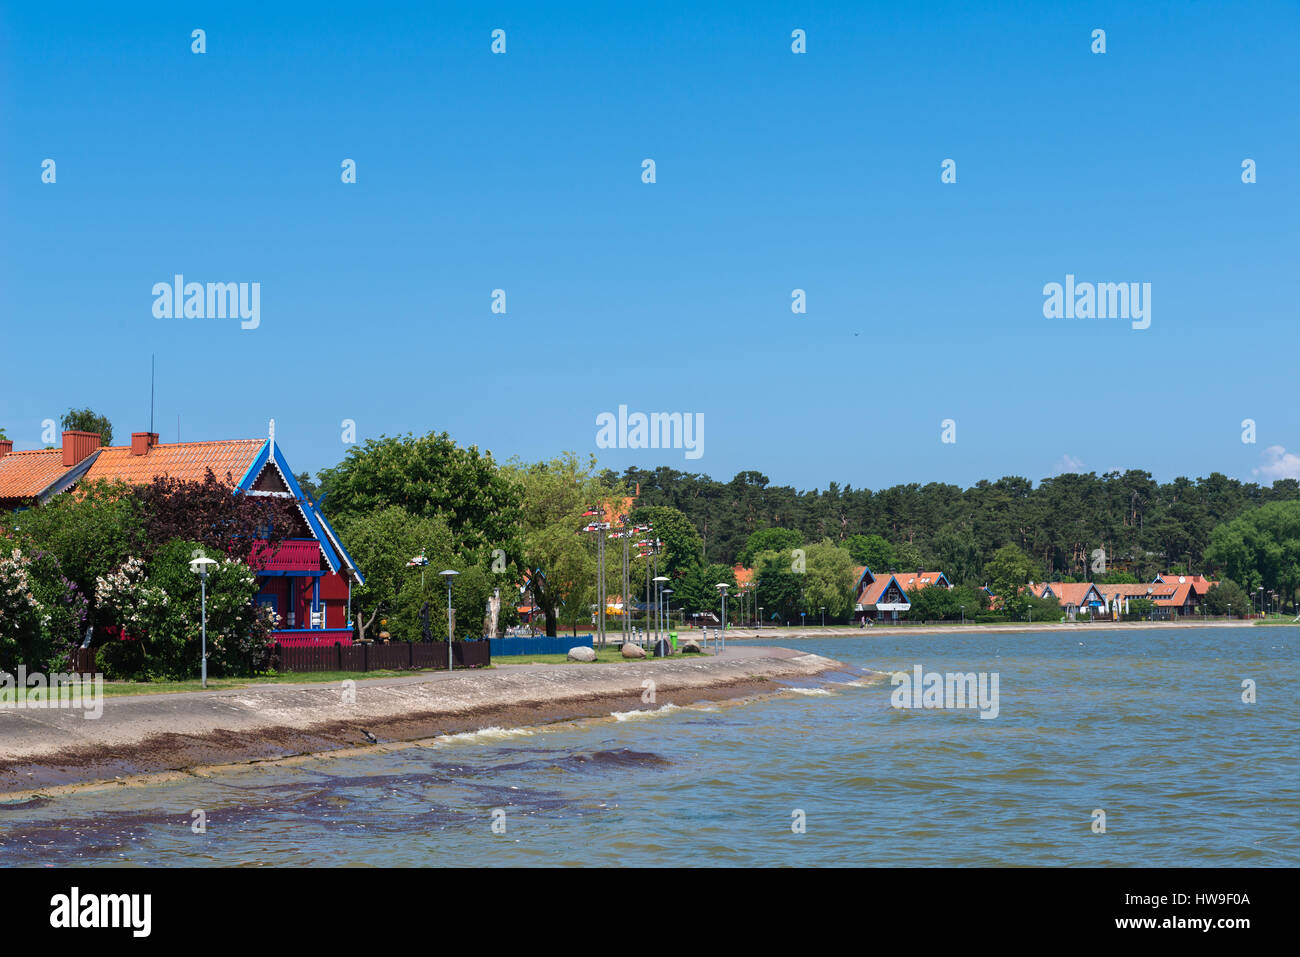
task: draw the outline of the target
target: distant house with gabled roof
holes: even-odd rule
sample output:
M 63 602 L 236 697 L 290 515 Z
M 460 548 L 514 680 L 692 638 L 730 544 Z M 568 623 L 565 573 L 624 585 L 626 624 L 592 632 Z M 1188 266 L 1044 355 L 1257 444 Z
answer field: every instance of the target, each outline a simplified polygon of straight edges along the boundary
M 927 587 L 938 586 L 951 589 L 952 585 L 943 573 L 919 570 L 914 573 L 892 573 L 876 575 L 869 568 L 861 566 L 855 587 L 854 612 L 855 620 L 896 621 L 900 619 L 900 612 L 905 614 L 911 607 L 909 592 L 913 594 Z
M 1040 583 L 1035 594 L 1041 598 L 1051 597 L 1056 599 L 1069 620 L 1073 621 L 1081 611 L 1091 615 L 1105 614 L 1105 599 L 1096 586 L 1089 582 L 1076 583 L 1056 582 Z
M 1096 586 L 1105 599 L 1108 612 L 1117 618 L 1128 612 L 1132 602 L 1141 599 L 1149 600 L 1155 605 L 1154 616 L 1158 619 L 1168 619 L 1176 617 L 1184 617 L 1197 614 L 1200 604 L 1193 585 L 1189 582 L 1158 581 L 1150 584 L 1103 584 Z

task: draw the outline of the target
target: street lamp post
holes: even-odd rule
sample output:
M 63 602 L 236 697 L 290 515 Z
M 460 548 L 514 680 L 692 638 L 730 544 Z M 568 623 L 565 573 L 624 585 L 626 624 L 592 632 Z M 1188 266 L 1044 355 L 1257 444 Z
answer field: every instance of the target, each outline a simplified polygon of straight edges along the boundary
M 762 620 L 763 606 L 758 607 L 759 616 L 756 628 L 762 628 Z
M 662 593 L 663 583 L 667 582 L 671 579 L 665 576 L 656 576 L 653 580 L 655 584 L 655 641 L 658 642 L 662 636 Z
M 728 583 L 717 583 L 715 587 L 720 591 L 721 598 L 722 622 L 720 634 L 721 638 L 721 650 L 725 650 L 725 633 L 727 622 L 727 614 L 726 607 L 728 590 L 730 586 Z
M 820 606 L 821 617 L 822 621 L 821 622 L 823 629 L 825 626 L 825 606 Z
M 453 635 L 452 608 L 451 589 L 453 578 L 459 574 L 456 570 L 444 570 L 439 574 L 445 578 L 447 589 L 448 638 L 448 671 L 454 670 Z
M 190 570 L 201 577 L 201 687 L 206 689 L 207 685 L 206 623 L 206 582 L 210 566 L 218 564 L 215 560 L 208 558 L 200 553 L 190 562 Z
M 959 606 L 961 613 L 961 622 L 964 626 L 964 604 Z
M 673 592 L 672 588 L 663 588 L 662 593 L 664 604 L 664 632 L 660 640 L 665 644 L 665 650 L 667 650 L 668 634 L 671 630 L 671 601 L 670 597 Z

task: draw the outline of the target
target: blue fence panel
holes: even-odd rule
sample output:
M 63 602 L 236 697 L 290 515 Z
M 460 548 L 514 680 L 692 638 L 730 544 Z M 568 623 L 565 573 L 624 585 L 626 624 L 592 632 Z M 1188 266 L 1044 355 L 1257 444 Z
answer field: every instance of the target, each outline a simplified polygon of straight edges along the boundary
M 530 637 L 490 638 L 490 652 L 493 657 L 533 654 L 565 654 L 573 647 L 593 647 L 593 634 L 575 636 L 539 637 Z

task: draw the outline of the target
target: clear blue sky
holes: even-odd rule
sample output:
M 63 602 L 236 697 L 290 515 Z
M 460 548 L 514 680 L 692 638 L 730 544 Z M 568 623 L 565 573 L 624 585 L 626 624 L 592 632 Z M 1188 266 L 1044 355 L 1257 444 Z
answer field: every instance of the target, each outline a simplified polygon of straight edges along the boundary
M 663 464 L 725 478 L 750 467 L 796 487 L 950 481 L 1136 467 L 1166 479 L 1218 470 L 1255 481 L 1272 445 L 1300 454 L 1297 309 L 1300 8 L 1293 3 L 1215 4 L 847 3 L 646 4 L 345 4 L 20 4 L 0 6 L 0 422 L 20 449 L 40 446 L 40 421 L 85 404 L 110 416 L 119 435 L 148 427 L 149 354 L 157 353 L 157 423 L 164 438 L 207 439 L 262 436 L 271 416 L 294 467 L 314 471 L 342 458 L 341 420 L 355 419 L 359 437 L 446 429 L 457 441 L 532 460 L 572 449 L 614 468 Z M 261 328 L 245 332 L 234 322 L 153 318 L 151 286 L 180 272 L 189 280 L 261 282 Z M 680 451 L 597 451 L 595 417 L 618 408 L 705 414 L 704 457 L 689 462 Z M 1152 327 L 1134 332 L 1124 320 L 1044 319 L 1042 286 L 1065 278 L 1152 283 Z M 807 290 L 808 314 L 791 314 L 791 289 Z M 507 30 L 507 54 L 489 52 L 492 29 Z M 1258 444 L 1241 443 L 1242 419 L 1258 421 Z M 507 290 L 507 315 L 491 314 L 492 289 Z M 342 159 L 358 162 L 358 183 L 340 183 Z M 940 184 L 943 159 L 957 160 L 957 184 Z M 807 30 L 807 54 L 790 52 L 792 29 Z M 1258 162 L 1258 183 L 1240 182 L 1244 158 Z M 642 159 L 657 161 L 657 184 L 641 183 Z M 1092 29 L 1106 29 L 1107 53 L 1090 52 Z M 957 420 L 957 444 L 940 443 L 945 418 Z M 191 53 L 192 29 L 206 30 L 207 53 Z M 43 159 L 57 161 L 57 183 L 41 183 Z

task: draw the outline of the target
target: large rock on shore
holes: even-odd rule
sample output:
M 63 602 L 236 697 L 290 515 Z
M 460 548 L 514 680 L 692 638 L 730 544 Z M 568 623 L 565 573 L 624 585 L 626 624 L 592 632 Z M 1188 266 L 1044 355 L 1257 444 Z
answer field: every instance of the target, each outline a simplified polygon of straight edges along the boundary
M 644 649 L 637 645 L 629 642 L 624 644 L 621 649 L 622 657 L 626 659 L 641 659 L 646 657 L 646 653 Z
M 596 661 L 596 653 L 593 648 L 582 646 L 569 649 L 567 656 L 568 660 L 579 662 L 586 662 L 588 663 Z
M 681 643 L 679 650 L 681 654 L 698 654 L 702 653 L 702 649 L 696 641 L 692 640 L 686 640 Z

